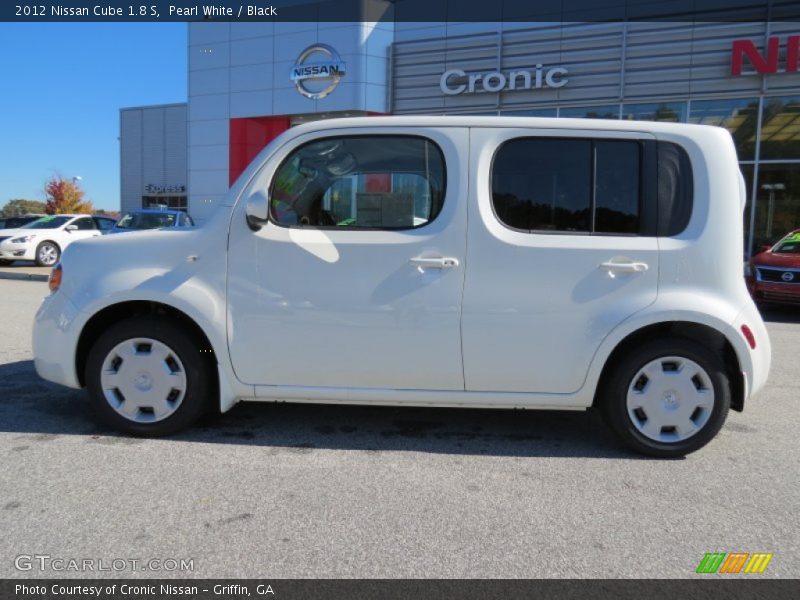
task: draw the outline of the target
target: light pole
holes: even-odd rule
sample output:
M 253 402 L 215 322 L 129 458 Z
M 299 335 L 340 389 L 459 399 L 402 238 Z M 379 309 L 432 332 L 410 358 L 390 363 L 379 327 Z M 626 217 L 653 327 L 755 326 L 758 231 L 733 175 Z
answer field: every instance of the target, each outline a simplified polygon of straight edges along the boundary
M 785 185 L 782 183 L 775 183 L 773 184 L 762 184 L 762 189 L 769 192 L 767 222 L 766 231 L 765 233 L 767 240 L 772 241 L 775 196 L 775 192 L 785 190 Z

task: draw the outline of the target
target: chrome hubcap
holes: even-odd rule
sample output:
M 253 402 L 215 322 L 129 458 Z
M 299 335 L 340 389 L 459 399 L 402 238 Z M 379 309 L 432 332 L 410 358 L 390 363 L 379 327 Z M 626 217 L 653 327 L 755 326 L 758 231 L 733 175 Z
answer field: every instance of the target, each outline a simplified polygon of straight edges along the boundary
M 41 247 L 39 251 L 39 258 L 41 263 L 48 265 L 54 264 L 56 262 L 57 254 L 56 248 L 49 244 Z
M 187 386 L 185 370 L 177 354 L 164 343 L 150 338 L 135 338 L 121 342 L 109 352 L 104 362 L 101 377 L 101 386 L 105 397 L 110 406 L 123 417 L 134 422 L 147 423 L 160 421 L 170 416 L 178 409 L 185 395 Z
M 671 356 L 656 359 L 643 366 L 632 379 L 628 389 L 626 402 L 629 418 L 638 431 L 650 439 L 660 442 L 678 442 L 696 435 L 707 423 L 713 409 L 715 396 L 711 380 L 706 371 L 695 362 L 683 357 Z

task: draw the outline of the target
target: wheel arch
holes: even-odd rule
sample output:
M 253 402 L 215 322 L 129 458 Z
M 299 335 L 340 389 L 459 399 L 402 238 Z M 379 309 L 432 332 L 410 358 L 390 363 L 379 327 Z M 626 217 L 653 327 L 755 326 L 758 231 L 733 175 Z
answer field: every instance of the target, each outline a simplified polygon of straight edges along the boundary
M 594 394 L 593 406 L 598 406 L 604 382 L 608 380 L 608 376 L 622 358 L 642 343 L 660 337 L 670 336 L 686 338 L 695 341 L 720 354 L 723 359 L 731 387 L 731 408 L 739 412 L 743 412 L 746 389 L 741 363 L 733 345 L 726 335 L 712 326 L 694 321 L 682 320 L 656 322 L 640 327 L 627 335 L 615 345 L 603 365 Z
M 184 312 L 170 305 L 150 300 L 129 300 L 108 305 L 97 312 L 84 324 L 78 339 L 75 355 L 75 368 L 77 377 L 81 386 L 85 386 L 85 369 L 89 351 L 97 340 L 108 327 L 121 320 L 138 315 L 153 315 L 166 316 L 176 320 L 194 335 L 201 346 L 205 346 L 212 354 L 211 359 L 218 363 L 217 357 L 210 339 L 196 321 Z M 219 368 L 213 370 L 217 388 L 219 386 Z

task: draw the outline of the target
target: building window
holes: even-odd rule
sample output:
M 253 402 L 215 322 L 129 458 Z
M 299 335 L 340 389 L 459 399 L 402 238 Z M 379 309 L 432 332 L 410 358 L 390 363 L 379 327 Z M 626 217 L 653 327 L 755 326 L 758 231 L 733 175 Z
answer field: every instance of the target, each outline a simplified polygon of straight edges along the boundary
M 505 109 L 500 112 L 501 116 L 520 116 L 543 117 L 557 117 L 557 108 L 544 108 L 542 109 Z
M 758 98 L 753 98 L 741 99 L 698 101 L 692 101 L 688 122 L 693 123 L 718 126 L 728 129 L 733 137 L 740 160 L 754 160 L 758 115 Z
M 142 196 L 142 208 L 166 208 L 186 211 L 188 207 L 186 196 Z
M 606 119 L 619 119 L 619 105 L 610 105 L 606 106 L 574 107 L 559 108 L 559 117 L 566 118 L 583 118 Z
M 760 159 L 800 159 L 800 96 L 792 97 L 765 97 L 763 103 Z
M 626 104 L 622 106 L 622 119 L 627 120 L 662 121 L 663 122 L 685 122 L 687 114 L 686 102 L 664 102 L 660 103 Z
M 755 171 L 755 166 L 751 164 L 740 164 L 740 169 L 745 180 L 746 202 L 744 213 L 744 251 L 746 255 L 749 252 L 750 228 L 752 208 L 752 203 L 753 179 Z
M 800 169 L 798 165 L 792 164 L 761 164 L 759 168 L 753 243 L 754 252 L 758 252 L 763 245 L 772 245 L 787 233 L 800 225 Z
M 341 228 L 406 229 L 423 226 L 436 218 L 441 210 L 445 191 L 445 165 L 442 151 L 432 142 L 422 137 L 377 135 L 367 136 L 331 137 L 304 144 L 290 154 L 279 167 L 271 184 L 270 220 L 281 226 L 304 226 Z
M 634 234 L 640 232 L 641 144 L 636 141 L 536 138 L 510 140 L 497 151 L 492 170 L 492 199 L 495 212 L 500 221 L 511 228 L 523 231 Z

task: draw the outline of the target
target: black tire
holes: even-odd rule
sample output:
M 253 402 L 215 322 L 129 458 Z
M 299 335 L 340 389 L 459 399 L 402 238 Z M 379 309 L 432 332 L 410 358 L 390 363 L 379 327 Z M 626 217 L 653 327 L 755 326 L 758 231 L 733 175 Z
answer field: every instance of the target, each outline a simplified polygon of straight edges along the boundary
M 727 417 L 731 402 L 730 384 L 724 364 L 718 353 L 691 339 L 680 337 L 668 337 L 647 342 L 620 359 L 608 375 L 606 381 L 601 383 L 601 392 L 598 399 L 604 418 L 611 428 L 628 447 L 645 455 L 662 458 L 682 457 L 701 448 L 711 441 L 721 429 Z M 627 395 L 629 387 L 634 384 L 633 379 L 645 365 L 660 358 L 672 356 L 681 357 L 691 360 L 702 368 L 709 377 L 714 393 L 714 403 L 707 420 L 697 433 L 681 441 L 669 442 L 656 441 L 639 431 L 628 412 Z
M 35 261 L 37 266 L 42 266 L 51 267 L 55 265 L 60 258 L 61 251 L 58 245 L 50 241 L 41 242 L 37 247 L 35 254 Z M 42 249 L 47 247 L 52 248 L 55 254 L 55 260 L 51 263 L 46 262 L 42 260 L 41 255 Z
M 85 370 L 86 388 L 95 414 L 104 422 L 123 433 L 146 437 L 157 437 L 171 434 L 188 428 L 207 412 L 216 396 L 214 370 L 216 366 L 211 354 L 203 354 L 205 345 L 178 323 L 166 317 L 148 315 L 133 317 L 113 325 L 95 342 L 88 355 Z M 143 423 L 130 420 L 116 411 L 106 398 L 101 385 L 101 372 L 107 356 L 119 343 L 136 338 L 149 338 L 163 343 L 177 355 L 185 372 L 186 388 L 182 401 L 171 415 L 159 421 Z
M 0 267 L 10 266 L 14 261 L 5 259 L 0 259 Z

